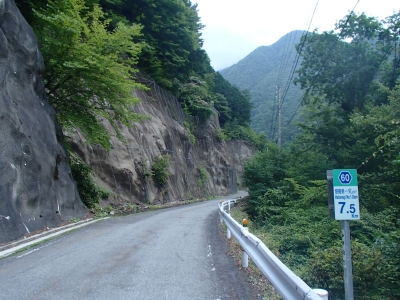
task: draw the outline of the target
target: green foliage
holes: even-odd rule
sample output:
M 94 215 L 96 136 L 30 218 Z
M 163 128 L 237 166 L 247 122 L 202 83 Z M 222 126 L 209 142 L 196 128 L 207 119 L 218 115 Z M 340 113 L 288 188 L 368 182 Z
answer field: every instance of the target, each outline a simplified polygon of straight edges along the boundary
M 266 244 L 292 269 L 311 286 L 325 288 L 333 299 L 344 299 L 343 268 L 339 222 L 328 218 L 326 176 L 326 170 L 342 168 L 357 168 L 360 194 L 361 220 L 351 223 L 355 299 L 397 299 L 400 295 L 400 262 L 396 250 L 399 241 L 400 175 L 400 130 L 400 96 L 399 65 L 395 62 L 399 54 L 399 34 L 391 28 L 399 28 L 399 13 L 387 19 L 386 28 L 373 18 L 369 18 L 364 15 L 350 15 L 348 26 L 344 26 L 346 17 L 338 23 L 338 30 L 344 28 L 341 36 L 335 32 L 313 33 L 304 41 L 303 60 L 297 81 L 306 92 L 306 102 L 302 113 L 304 122 L 299 123 L 302 131 L 295 140 L 277 155 L 277 151 L 263 151 L 254 156 L 245 166 L 244 182 L 249 188 L 248 212 L 255 225 L 267 231 Z M 397 81 L 392 84 L 394 73 Z
M 113 19 L 112 25 L 114 26 L 119 20 L 123 19 L 128 23 L 141 24 L 143 27 L 143 36 L 136 40 L 143 42 L 144 46 L 139 62 L 139 67 L 145 71 L 163 87 L 169 89 L 173 89 L 173 83 L 175 78 L 184 83 L 188 77 L 195 74 L 203 75 L 212 71 L 207 54 L 201 47 L 203 43 L 200 32 L 203 27 L 198 16 L 197 9 L 197 4 L 193 4 L 189 1 L 175 0 L 160 0 L 156 1 L 146 0 L 130 0 L 120 1 L 96 0 Z
M 249 215 L 252 219 L 261 219 L 262 215 L 259 210 L 260 206 L 260 201 L 262 201 L 264 195 L 270 190 L 276 187 L 277 183 L 284 178 L 284 174 L 282 166 L 278 159 L 278 148 L 274 145 L 270 144 L 264 151 L 256 153 L 253 157 L 246 162 L 244 166 L 245 169 L 243 177 L 243 184 L 249 188 L 249 201 L 247 211 Z
M 280 86 L 282 97 L 290 75 L 292 64 L 295 60 L 296 52 L 294 45 L 300 42 L 300 39 L 304 33 L 303 31 L 293 31 L 280 38 L 275 44 L 268 46 L 262 46 L 258 48 L 236 64 L 219 72 L 228 81 L 242 90 L 248 90 L 251 95 L 251 127 L 258 133 L 264 133 L 271 139 L 275 139 L 277 127 L 276 125 L 277 115 L 276 86 Z M 282 123 L 287 124 L 297 107 L 302 96 L 300 88 L 291 84 L 284 101 L 282 105 Z M 285 130 L 285 134 L 283 138 L 283 142 L 292 141 L 294 136 L 300 132 L 293 123 Z
M 235 118 L 233 121 L 225 124 L 223 129 L 216 134 L 219 134 L 219 138 L 225 140 L 241 140 L 246 141 L 255 146 L 260 150 L 262 150 L 268 147 L 269 141 L 264 133 L 258 134 L 256 133 L 248 126 L 239 125 Z
M 89 208 L 93 208 L 99 203 L 100 199 L 105 199 L 110 196 L 110 192 L 98 187 L 94 181 L 92 177 L 93 175 L 93 171 L 90 166 L 86 165 L 76 154 L 70 152 L 70 163 L 72 175 L 77 184 L 79 195 L 83 203 Z
M 223 130 L 219 128 L 216 132 L 216 135 L 217 139 L 219 142 L 226 141 L 229 139 L 227 135 L 225 134 Z
M 396 295 L 388 288 L 387 275 L 392 272 L 391 268 L 387 265 L 387 261 L 378 246 L 368 246 L 354 239 L 351 244 L 352 249 L 353 269 L 353 279 L 355 299 L 386 299 L 384 298 L 392 299 L 397 298 L 398 294 Z M 330 297 L 337 299 L 344 299 L 343 276 L 343 261 L 342 246 L 339 240 L 332 247 L 322 250 L 320 249 L 316 250 L 311 254 L 309 273 L 303 275 L 314 285 L 329 290 Z
M 168 170 L 170 161 L 170 155 L 164 155 L 157 157 L 155 157 L 151 164 L 152 177 L 154 181 L 155 184 L 160 188 L 164 187 L 167 183 L 170 175 Z
M 179 87 L 178 94 L 178 98 L 181 104 L 184 111 L 188 114 L 192 116 L 196 116 L 203 122 L 207 121 L 214 112 L 213 109 L 213 104 L 212 97 L 209 92 L 206 86 L 206 82 L 203 81 L 196 77 L 190 77 L 188 83 L 184 84 L 178 83 Z
M 257 231 L 262 236 L 268 233 L 263 239 L 266 244 L 273 252 L 278 254 L 279 258 L 311 286 L 327 289 L 333 299 L 343 299 L 344 294 L 342 261 L 343 257 L 342 252 L 340 230 L 340 223 L 328 218 L 328 211 L 326 203 L 326 185 L 321 181 L 314 182 L 314 186 L 306 187 L 291 179 L 287 179 L 278 183 L 276 188 L 270 189 L 262 196 L 257 197 L 256 215 L 252 219 L 258 227 L 264 228 L 264 232 Z M 356 299 L 382 299 L 383 295 L 391 295 L 396 298 L 399 291 L 399 287 L 396 281 L 399 277 L 399 271 L 398 256 L 392 253 L 399 243 L 398 234 L 391 235 L 396 238 L 392 238 L 384 232 L 391 232 L 396 233 L 396 211 L 388 209 L 379 214 L 372 214 L 365 210 L 362 211 L 362 220 L 355 222 L 351 224 L 352 243 L 354 284 L 356 292 Z M 375 282 L 373 279 L 380 275 L 380 280 Z M 251 198 L 248 205 L 252 205 Z
M 197 184 L 198 188 L 204 191 L 207 183 L 208 181 L 208 173 L 204 163 L 203 162 L 199 164 L 198 169 L 199 173 L 199 177 L 197 181 Z
M 147 158 L 143 158 L 143 156 L 141 161 L 142 169 L 142 176 L 146 178 L 149 178 L 153 176 L 154 174 L 152 170 L 151 166 Z
M 242 126 L 249 127 L 251 106 L 249 94 L 231 85 L 212 69 L 207 53 L 202 49 L 201 31 L 203 27 L 197 12 L 197 4 L 193 5 L 190 1 L 172 0 L 153 1 L 147 0 L 66 0 L 30 1 L 20 0 L 19 6 L 31 21 L 36 33 L 39 37 L 46 67 L 45 80 L 49 98 L 57 111 L 59 121 L 64 129 L 75 126 L 81 129 L 90 143 L 98 143 L 110 150 L 110 134 L 102 125 L 102 119 L 107 119 L 116 130 L 116 134 L 120 138 L 117 124 L 120 122 L 126 125 L 143 117 L 133 112 L 131 106 L 139 101 L 130 92 L 135 88 L 145 88 L 132 79 L 137 66 L 148 73 L 160 85 L 169 90 L 178 97 L 186 113 L 199 118 L 204 123 L 213 113 L 218 112 L 221 124 L 235 120 Z
M 213 78 L 212 89 L 216 96 L 215 103 L 215 107 L 219 114 L 219 119 L 222 126 L 227 123 L 233 120 L 242 126 L 248 126 L 251 120 L 250 112 L 252 107 L 251 100 L 250 91 L 241 91 L 238 87 L 231 85 L 228 81 L 223 78 L 221 74 L 217 72 L 213 74 Z
M 104 207 L 100 206 L 99 204 L 95 204 L 91 209 L 91 210 L 97 218 L 103 218 L 109 216 L 111 212 L 115 210 L 114 206 L 108 205 Z
M 194 134 L 192 132 L 192 127 L 194 126 L 191 122 L 187 121 L 185 123 L 184 121 L 184 126 L 187 131 L 187 132 L 189 136 L 189 138 L 193 146 L 196 142 L 196 138 Z
M 32 25 L 39 39 L 45 64 L 45 70 L 44 79 L 50 102 L 55 106 L 59 122 L 64 129 L 70 127 L 71 123 L 79 126 L 91 143 L 99 143 L 107 149 L 110 148 L 108 131 L 102 126 L 100 116 L 107 119 L 116 128 L 116 123 L 120 122 L 128 126 L 131 121 L 139 120 L 143 117 L 132 111 L 132 106 L 140 101 L 131 94 L 133 88 L 144 88 L 132 79 L 132 74 L 136 72 L 133 67 L 137 62 L 142 45 L 133 42 L 133 38 L 140 36 L 141 27 L 119 23 L 113 31 L 107 31 L 109 21 L 104 19 L 104 14 L 100 7 L 95 5 L 92 10 L 87 10 L 83 0 L 49 1 L 45 7 L 34 10 L 36 18 Z

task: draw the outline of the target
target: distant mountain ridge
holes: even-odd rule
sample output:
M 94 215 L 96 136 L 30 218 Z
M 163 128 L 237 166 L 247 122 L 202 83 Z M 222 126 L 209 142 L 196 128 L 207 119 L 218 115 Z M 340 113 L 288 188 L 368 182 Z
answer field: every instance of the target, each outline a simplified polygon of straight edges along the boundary
M 269 46 L 260 46 L 236 64 L 226 69 L 220 71 L 221 75 L 232 84 L 238 86 L 241 90 L 246 89 L 250 91 L 252 98 L 253 107 L 251 116 L 253 129 L 257 132 L 264 132 L 272 139 L 276 138 L 277 127 L 276 120 L 277 103 L 276 98 L 276 86 L 280 86 L 282 96 L 285 89 L 292 69 L 295 63 L 296 55 L 295 45 L 299 43 L 305 31 L 297 30 L 289 33 L 282 37 L 275 43 Z M 291 83 L 282 105 L 282 126 L 285 127 L 299 105 L 302 94 L 300 88 Z M 284 133 L 283 140 L 286 141 L 293 139 L 296 131 L 292 121 Z M 300 60 L 296 68 L 300 66 Z

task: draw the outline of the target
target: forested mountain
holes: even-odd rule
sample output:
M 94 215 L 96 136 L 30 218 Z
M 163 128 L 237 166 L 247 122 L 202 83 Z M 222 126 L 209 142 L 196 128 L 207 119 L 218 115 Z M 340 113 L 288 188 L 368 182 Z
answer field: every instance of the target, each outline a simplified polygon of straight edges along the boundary
M 283 100 L 282 105 L 282 120 L 283 128 L 287 124 L 299 105 L 301 98 L 301 89 L 293 84 L 288 84 L 296 59 L 296 53 L 295 45 L 299 43 L 304 31 L 292 31 L 281 38 L 275 43 L 269 46 L 262 46 L 256 49 L 251 53 L 236 64 L 220 72 L 224 78 L 241 89 L 249 90 L 251 95 L 251 101 L 253 105 L 251 113 L 251 126 L 257 132 L 265 132 L 269 138 L 276 139 L 277 133 L 277 86 L 280 86 L 280 94 Z M 288 141 L 293 140 L 294 136 L 297 131 L 293 120 L 290 125 L 286 128 L 283 137 L 283 141 Z
M 360 220 L 350 221 L 352 245 L 354 293 L 355 299 L 400 299 L 400 258 L 399 254 L 400 236 L 400 83 L 400 13 L 398 12 L 381 21 L 363 14 L 350 14 L 339 21 L 334 30 L 320 33 L 316 31 L 304 36 L 297 48 L 303 58 L 295 79 L 304 92 L 304 105 L 299 125 L 302 130 L 295 140 L 279 151 L 272 142 L 268 148 L 254 156 L 245 167 L 245 183 L 249 188 L 250 198 L 247 211 L 258 228 L 263 228 L 269 247 L 278 254 L 283 261 L 311 286 L 316 286 L 329 290 L 329 299 L 344 299 L 343 266 L 340 221 L 328 218 L 326 170 L 339 169 L 356 169 L 358 174 L 360 213 Z M 349 209 L 350 203 L 343 202 Z
M 107 147 L 108 134 L 97 121 L 96 115 L 100 114 L 112 122 L 118 120 L 126 124 L 130 121 L 139 120 L 145 116 L 133 115 L 127 107 L 136 103 L 130 92 L 134 88 L 146 88 L 136 82 L 133 75 L 140 69 L 150 75 L 157 83 L 177 96 L 187 114 L 205 121 L 217 110 L 222 124 L 227 124 L 231 121 L 238 126 L 248 127 L 250 122 L 250 106 L 248 97 L 223 79 L 211 67 L 209 58 L 202 46 L 201 31 L 203 26 L 197 13 L 197 4 L 192 4 L 190 0 L 161 0 L 156 2 L 149 0 L 70 0 L 64 1 L 58 0 L 36 1 L 18 0 L 17 4 L 38 35 L 45 64 L 45 83 L 49 92 L 49 100 L 58 108 L 58 117 L 63 127 L 69 127 L 71 119 L 83 129 L 92 142 L 98 142 Z
M 326 179 L 326 170 L 346 168 L 357 169 L 360 194 L 361 220 L 351 222 L 355 291 L 356 299 L 400 299 L 400 261 L 398 253 L 400 241 L 400 51 L 400 13 L 396 13 L 382 21 L 352 13 L 342 19 L 334 31 L 320 33 L 316 31 L 305 35 L 298 31 L 290 33 L 271 46 L 259 48 L 236 65 L 219 73 L 214 72 L 202 47 L 200 22 L 195 5 L 189 0 L 18 0 L 19 7 L 37 34 L 45 65 L 43 76 L 49 101 L 56 109 L 58 119 L 64 132 L 73 132 L 79 126 L 87 144 L 103 146 L 99 162 L 110 156 L 106 152 L 111 149 L 111 138 L 123 141 L 124 137 L 118 130 L 123 123 L 133 131 L 138 121 L 150 118 L 131 109 L 139 100 L 132 91 L 145 93 L 154 80 L 177 97 L 187 117 L 179 125 L 182 130 L 183 150 L 197 142 L 195 137 L 189 140 L 188 130 L 196 126 L 202 128 L 214 113 L 218 115 L 223 130 L 214 133 L 215 140 L 246 139 L 253 142 L 260 151 L 247 162 L 243 182 L 249 189 L 248 214 L 257 227 L 265 230 L 266 244 L 292 269 L 310 285 L 328 289 L 331 299 L 343 299 L 343 272 L 340 223 L 328 218 Z M 302 100 L 304 105 L 298 123 L 298 134 L 294 136 L 294 129 L 284 131 L 285 146 L 280 150 L 263 135 L 258 136 L 249 128 L 251 113 L 251 95 L 253 102 L 252 118 L 255 130 L 267 132 L 275 140 L 275 86 L 280 86 L 283 97 L 283 127 L 288 122 Z M 135 174 L 143 174 L 132 183 L 137 186 L 147 177 L 162 175 L 157 192 L 163 196 L 162 186 L 167 178 L 168 155 L 161 155 L 151 163 L 135 160 Z M 97 204 L 102 193 L 90 183 L 90 168 L 77 159 L 72 167 L 73 178 L 81 178 L 80 195 L 91 197 L 89 204 Z M 295 59 L 294 44 L 301 57 L 294 79 L 301 91 L 292 86 L 286 94 L 286 84 Z M 202 188 L 207 180 L 205 165 L 200 165 L 189 174 L 198 176 L 197 184 Z M 147 134 L 148 144 L 159 152 L 172 150 L 159 144 L 157 134 Z M 126 190 L 131 191 L 132 173 L 122 165 L 117 173 L 111 172 L 117 186 L 115 175 L 131 179 Z M 137 74 L 142 69 L 153 78 L 139 82 Z M 187 172 L 176 180 L 186 182 Z M 202 152 L 209 152 L 208 143 Z M 128 148 L 125 157 L 131 155 Z M 55 170 L 54 179 L 59 177 Z
M 133 108 L 141 101 L 134 91 L 145 92 L 149 90 L 148 86 L 156 84 L 171 93 L 180 103 L 185 115 L 184 120 L 179 120 L 192 137 L 191 143 L 197 142 L 192 133 L 204 132 L 205 123 L 214 115 L 218 116 L 221 126 L 217 133 L 219 140 L 244 139 L 260 146 L 259 137 L 250 128 L 250 112 L 251 106 L 248 94 L 233 86 L 211 67 L 209 58 L 202 46 L 201 31 L 203 27 L 197 12 L 197 5 L 187 0 L 16 0 L 17 5 L 37 36 L 44 63 L 43 79 L 49 101 L 56 110 L 58 121 L 64 133 L 75 133 L 79 130 L 90 145 L 101 145 L 107 152 L 111 150 L 111 140 L 115 137 L 122 141 L 126 138 L 120 131 L 121 126 L 133 128 L 142 121 L 149 119 L 149 115 L 139 113 Z M 69 145 L 67 138 L 66 146 L 69 150 L 72 161 L 72 172 L 78 184 L 80 195 L 83 200 L 89 198 L 85 203 L 88 207 L 98 203 L 102 193 L 86 179 L 91 171 Z M 151 77 L 150 82 L 143 83 L 137 75 L 144 72 Z M 198 136 L 200 141 L 205 137 Z

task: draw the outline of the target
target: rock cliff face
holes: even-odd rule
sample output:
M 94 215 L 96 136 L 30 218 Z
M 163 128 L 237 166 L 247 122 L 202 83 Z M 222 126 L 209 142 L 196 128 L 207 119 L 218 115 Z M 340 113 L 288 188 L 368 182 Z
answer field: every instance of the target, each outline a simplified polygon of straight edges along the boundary
M 43 70 L 43 61 L 38 49 L 36 37 L 17 9 L 13 0 L 0 0 L 0 243 L 13 240 L 33 231 L 56 226 L 69 219 L 82 217 L 88 212 L 79 198 L 76 185 L 72 178 L 67 154 L 63 146 L 64 136 L 56 122 L 54 109 L 47 102 L 41 74 Z M 119 205 L 149 203 L 164 203 L 236 192 L 238 179 L 243 170 L 242 161 L 254 154 L 254 148 L 241 142 L 226 142 L 217 140 L 216 132 L 219 128 L 218 119 L 215 114 L 206 124 L 191 127 L 197 142 L 193 142 L 184 124 L 185 120 L 196 124 L 196 119 L 188 120 L 175 97 L 158 87 L 151 79 L 139 73 L 137 79 L 149 87 L 149 91 L 134 91 L 142 101 L 134 110 L 151 118 L 127 127 L 121 125 L 119 129 L 123 139 L 118 139 L 114 131 L 111 152 L 97 145 L 89 145 L 79 130 L 64 132 L 72 150 L 94 169 L 94 178 L 98 185 L 111 192 L 109 199 L 104 199 L 102 205 Z M 169 156 L 168 181 L 164 187 L 157 186 L 149 171 L 154 160 Z M 104 120 L 104 124 L 112 132 L 113 128 Z
M 112 150 L 108 152 L 99 146 L 87 144 L 82 134 L 76 132 L 68 134 L 70 143 L 75 151 L 83 160 L 93 168 L 97 183 L 104 188 L 113 192 L 106 202 L 119 203 L 161 203 L 206 197 L 212 195 L 225 195 L 237 191 L 237 183 L 240 176 L 243 171 L 242 162 L 254 153 L 254 148 L 242 142 L 236 141 L 229 142 L 219 141 L 216 134 L 219 128 L 218 117 L 214 116 L 204 125 L 198 125 L 194 133 L 196 137 L 196 142 L 192 142 L 187 131 L 183 125 L 185 121 L 195 123 L 196 119 L 188 120 L 175 97 L 160 88 L 149 78 L 142 74 L 138 74 L 137 79 L 151 88 L 149 92 L 135 91 L 137 97 L 141 99 L 141 103 L 134 107 L 135 111 L 151 118 L 135 124 L 130 129 L 122 125 L 119 129 L 124 139 L 112 138 Z M 161 188 L 157 186 L 151 176 L 146 176 L 151 167 L 152 162 L 157 158 L 168 154 L 170 158 L 168 182 L 166 186 Z M 104 121 L 107 127 L 112 131 L 112 127 Z
M 43 66 L 42 56 L 39 52 L 35 35 L 16 7 L 13 0 L 0 0 L 0 243 L 18 238 L 30 232 L 48 227 L 53 227 L 68 219 L 81 217 L 86 214 L 86 210 L 80 200 L 77 192 L 76 185 L 70 177 L 70 169 L 65 149 L 62 145 L 63 134 L 55 121 L 55 112 L 46 100 L 44 87 L 41 77 Z

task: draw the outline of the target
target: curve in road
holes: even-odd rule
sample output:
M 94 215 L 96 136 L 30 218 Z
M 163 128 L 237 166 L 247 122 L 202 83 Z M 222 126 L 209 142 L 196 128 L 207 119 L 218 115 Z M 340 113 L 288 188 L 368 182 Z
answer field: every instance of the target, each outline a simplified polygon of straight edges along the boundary
M 88 226 L 7 258 L 0 260 L 0 299 L 175 299 L 257 299 L 256 293 L 230 257 L 226 255 L 227 246 L 222 236 L 217 207 L 218 199 L 194 204 L 122 217 L 111 218 Z

